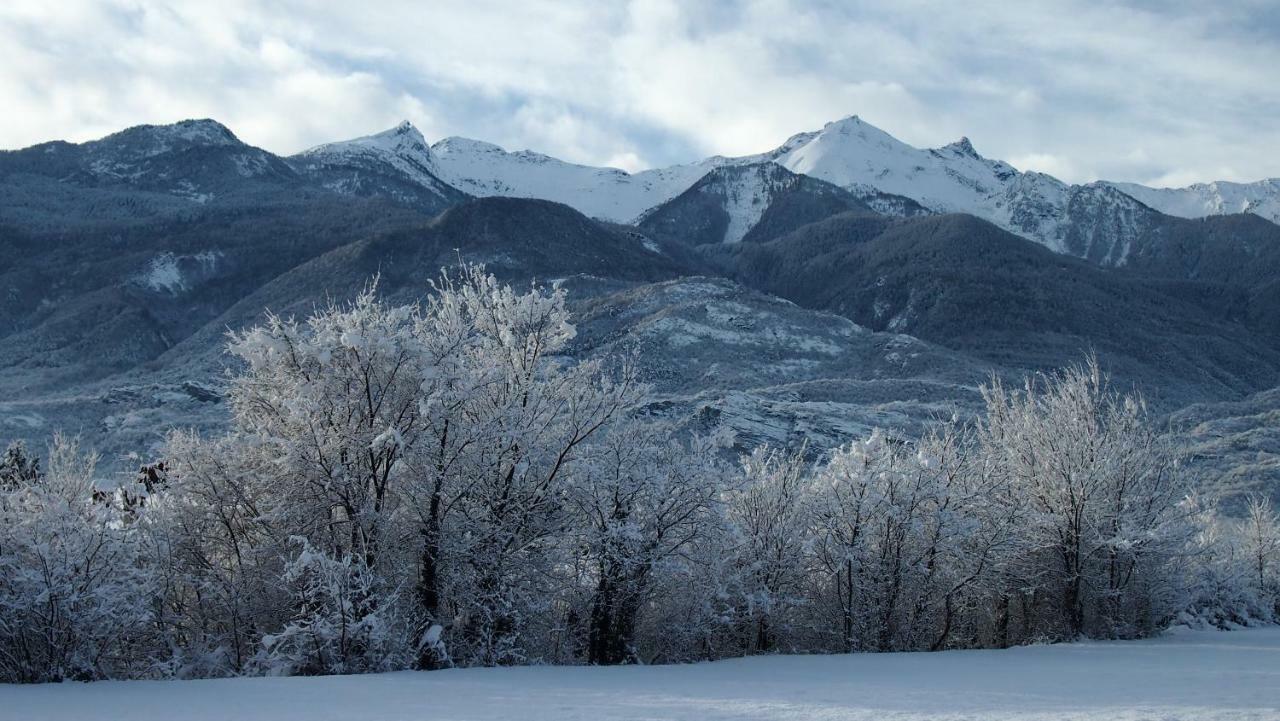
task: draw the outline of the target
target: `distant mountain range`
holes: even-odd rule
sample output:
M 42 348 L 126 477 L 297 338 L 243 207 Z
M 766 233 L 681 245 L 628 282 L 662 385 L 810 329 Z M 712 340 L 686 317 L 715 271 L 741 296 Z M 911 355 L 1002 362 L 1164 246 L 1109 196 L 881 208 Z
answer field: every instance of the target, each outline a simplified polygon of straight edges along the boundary
M 1079 255 L 1100 244 L 1106 244 L 1111 263 L 1123 262 L 1126 237 L 1140 232 L 1138 204 L 1174 217 L 1192 218 L 1250 212 L 1273 222 L 1280 221 L 1280 178 L 1249 184 L 1220 182 L 1177 189 L 1157 189 L 1130 183 L 1101 182 L 1071 186 L 1043 173 L 1018 171 L 1007 163 L 980 156 L 966 137 L 938 149 L 915 149 L 853 115 L 816 131 L 795 135 L 771 152 L 736 158 L 712 157 L 688 164 L 630 174 L 616 169 L 576 165 L 530 151 L 508 152 L 490 143 L 451 137 L 428 147 L 420 134 L 407 123 L 375 136 L 321 146 L 296 158 L 342 158 L 379 149 L 386 164 L 415 166 L 430 173 L 429 185 L 439 179 L 471 195 L 538 198 L 565 203 L 591 217 L 624 223 L 638 220 L 642 214 L 685 191 L 715 168 L 773 162 L 795 173 L 827 181 L 865 199 L 885 195 L 909 199 L 932 212 L 972 214 L 1058 251 Z M 1094 222 L 1086 232 L 1079 228 L 1084 215 Z M 897 208 L 882 204 L 877 210 L 892 212 Z
M 296 314 L 351 297 L 377 274 L 380 292 L 396 302 L 421 298 L 442 266 L 481 261 L 508 282 L 557 284 L 568 288 L 581 331 L 571 352 L 583 358 L 625 346 L 641 348 L 646 378 L 656 386 L 650 408 L 693 424 L 730 426 L 745 447 L 761 441 L 827 447 L 876 425 L 909 435 L 937 416 L 974 411 L 978 385 L 995 373 L 1011 378 L 1097 353 L 1121 384 L 1139 386 L 1158 407 L 1191 428 L 1202 463 L 1230 476 L 1232 490 L 1280 486 L 1280 452 L 1265 434 L 1240 432 L 1224 453 L 1214 434 L 1245 408 L 1257 428 L 1280 379 L 1280 180 L 1160 190 L 1120 183 L 1069 184 L 980 156 L 965 138 L 939 149 L 914 149 L 854 116 L 790 138 L 772 152 L 628 174 L 454 137 L 430 145 L 411 124 L 283 157 L 248 145 L 212 119 L 132 128 L 83 145 L 57 141 L 0 154 L 0 437 L 45 438 L 55 427 L 84 433 L 113 459 L 128 451 L 150 453 L 170 425 L 216 428 L 226 417 L 219 399 L 224 332 L 259 321 L 266 309 Z

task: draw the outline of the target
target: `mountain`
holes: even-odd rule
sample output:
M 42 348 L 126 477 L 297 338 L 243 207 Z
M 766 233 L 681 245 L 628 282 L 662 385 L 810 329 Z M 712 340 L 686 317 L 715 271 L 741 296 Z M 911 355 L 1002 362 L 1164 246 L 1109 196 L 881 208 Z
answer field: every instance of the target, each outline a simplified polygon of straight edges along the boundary
M 387 197 L 416 208 L 429 214 L 435 214 L 470 197 L 434 175 L 434 158 L 424 138 L 414 126 L 406 121 L 389 130 L 357 139 L 318 146 L 289 158 L 291 166 L 303 176 L 337 193 L 346 195 Z
M 113 462 L 129 451 L 149 451 L 161 441 L 164 429 L 181 424 L 212 430 L 226 422 L 226 405 L 219 403 L 221 378 L 228 359 L 221 353 L 226 331 L 261 321 L 266 310 L 303 316 L 319 305 L 351 299 L 376 276 L 379 294 L 392 303 L 418 301 L 443 267 L 461 262 L 483 262 L 506 282 L 553 284 L 567 288 L 579 333 L 569 353 L 582 359 L 633 348 L 640 353 L 642 378 L 656 386 L 652 410 L 707 428 L 728 426 L 745 446 L 762 441 L 788 443 L 807 436 L 819 450 L 878 425 L 913 434 L 935 417 L 977 409 L 976 386 L 995 369 L 962 354 L 895 333 L 873 333 L 833 314 L 809 310 L 721 278 L 706 278 L 668 243 L 628 227 L 596 222 L 563 205 L 545 201 L 495 197 L 467 201 L 426 222 L 405 218 L 398 227 L 378 231 L 310 257 L 259 283 L 232 303 L 201 304 L 208 317 L 192 332 L 143 347 L 108 324 L 91 349 L 79 345 L 80 356 L 98 356 L 115 349 L 136 349 L 136 357 L 112 364 L 113 373 L 88 373 L 71 353 L 34 352 L 18 359 L 0 358 L 0 366 L 11 371 L 0 400 L 0 436 L 39 439 L 55 428 L 77 428 Z M 61 373 L 37 387 L 20 385 L 22 377 L 32 377 L 39 362 Z M 76 304 L 106 293 L 125 295 L 127 283 L 117 280 Z M 69 321 L 67 333 L 87 331 L 78 315 Z M 128 319 L 130 315 L 108 307 L 105 319 Z M 259 236 L 262 251 L 270 253 L 273 240 Z M 39 324 L 34 332 L 48 333 L 48 324 Z
M 0 289 L 0 393 L 16 388 L 35 393 L 128 370 L 157 356 L 218 317 L 223 311 L 278 275 L 325 252 L 382 230 L 427 222 L 427 217 L 382 199 L 299 194 L 291 201 L 249 206 L 208 203 L 173 217 L 158 217 L 143 225 L 128 221 L 46 231 L 0 228 Z
M 916 149 L 853 115 L 827 125 L 820 131 L 800 134 L 763 156 L 797 173 L 813 176 L 858 193 L 872 189 L 913 199 L 932 212 L 963 213 L 980 217 L 1006 230 L 1035 241 L 1056 252 L 1086 258 L 1102 265 L 1124 265 L 1132 240 L 1143 232 L 1150 221 L 1150 208 L 1114 186 L 1105 184 L 1069 185 L 1043 173 L 1019 171 L 1003 161 L 987 159 L 977 152 L 967 137 L 937 149 Z
M 30 230 L 47 230 L 115 223 L 144 224 L 159 218 L 181 217 L 211 203 L 250 202 L 257 205 L 286 196 L 304 183 L 283 159 L 241 142 L 228 128 L 212 120 L 189 120 L 166 126 L 137 126 L 88 143 L 76 144 L 57 141 L 0 154 L 0 224 L 11 224 Z
M 710 170 L 723 162 L 721 158 L 712 158 L 696 163 L 630 174 L 615 168 L 599 168 L 569 163 L 531 151 L 508 152 L 493 144 L 451 136 L 431 146 L 433 173 L 461 191 L 479 197 L 503 196 L 544 199 L 566 204 L 591 217 L 622 223 L 632 222 L 645 211 L 684 191 Z
M 192 120 L 165 126 L 138 126 L 83 144 L 56 142 L 0 153 L 0 277 L 0 388 L 46 389 L 117 373 L 156 357 L 271 278 L 319 254 L 381 229 L 426 221 L 430 217 L 385 197 L 350 197 L 330 191 L 300 173 L 287 160 L 241 142 L 230 130 L 212 120 Z
M 1273 388 L 1236 400 L 1197 403 L 1173 413 L 1170 418 L 1170 426 L 1189 446 L 1187 465 L 1199 478 L 1203 487 L 1226 498 L 1230 510 L 1242 510 L 1246 498 L 1253 494 L 1269 494 L 1273 502 L 1280 503 L 1280 388 Z
M 510 153 L 492 144 L 457 138 L 444 139 L 431 148 L 436 176 L 474 196 L 505 195 L 541 198 L 565 203 L 588 215 L 618 222 L 645 221 L 661 206 L 689 190 L 706 175 L 719 169 L 774 163 L 794 173 L 819 179 L 844 189 L 867 206 L 885 215 L 916 216 L 928 213 L 967 213 L 1060 252 L 1108 265 L 1124 265 L 1132 241 L 1149 229 L 1151 210 L 1163 215 L 1194 217 L 1246 211 L 1274 221 L 1280 211 L 1280 183 L 1272 180 L 1246 186 L 1220 183 L 1177 191 L 1156 190 L 1131 184 L 1100 182 L 1073 186 L 1043 173 L 1020 171 L 1005 162 L 982 157 L 966 137 L 940 148 L 916 149 L 854 115 L 814 131 L 797 134 L 772 151 L 738 158 L 711 157 L 694 163 L 628 174 L 622 170 L 575 165 L 529 151 Z M 1165 200 L 1167 193 L 1203 193 L 1209 197 L 1201 207 Z M 748 211 L 756 205 L 747 202 L 739 207 Z
M 809 310 L 722 278 L 688 277 L 584 296 L 571 290 L 578 333 L 570 352 L 582 357 L 637 351 L 641 379 L 654 385 L 654 397 L 646 409 L 652 413 L 688 419 L 707 430 L 723 427 L 733 430 L 742 449 L 763 443 L 795 447 L 808 443 L 812 450 L 829 448 L 878 428 L 912 436 L 938 418 L 975 413 L 981 403 L 976 386 L 989 379 L 994 367 L 963 355 L 901 334 L 873 332 L 837 315 Z
M 879 215 L 852 194 L 832 184 L 807 176 L 795 174 L 776 164 L 766 162 L 747 165 L 722 166 L 711 171 L 686 191 L 646 213 L 637 225 L 640 229 L 656 236 L 677 239 L 692 245 L 766 241 L 812 222 L 845 212 Z
M 328 300 L 354 297 L 377 275 L 379 293 L 392 301 L 412 302 L 425 296 L 443 268 L 457 267 L 459 263 L 480 263 L 505 282 L 527 287 L 531 283 L 549 285 L 572 275 L 624 283 L 667 279 L 689 274 L 695 270 L 666 254 L 653 241 L 631 230 L 597 223 L 563 204 L 520 198 L 494 197 L 475 199 L 449 209 L 430 220 L 370 233 L 298 264 L 266 282 L 215 321 L 213 331 L 257 321 L 265 307 L 280 312 L 305 313 Z M 195 339 L 200 348 L 217 338 Z
M 1205 307 L 1167 284 L 1132 273 L 1103 268 L 1050 251 L 970 215 L 946 215 L 917 219 L 871 218 L 848 213 L 806 226 L 770 242 L 708 248 L 706 253 L 716 266 L 739 282 L 814 309 L 835 312 L 873 330 L 903 333 L 978 357 L 999 366 L 1031 370 L 1052 368 L 1095 350 L 1122 383 L 1141 386 L 1163 407 L 1170 408 L 1194 401 L 1229 398 L 1280 383 L 1280 342 L 1222 317 L 1217 308 Z
M 1188 218 L 1247 213 L 1257 215 L 1274 223 L 1280 223 L 1280 178 L 1270 178 L 1251 183 L 1239 183 L 1223 181 L 1195 184 L 1182 188 L 1154 188 L 1132 183 L 1108 183 L 1150 207 L 1168 215 Z

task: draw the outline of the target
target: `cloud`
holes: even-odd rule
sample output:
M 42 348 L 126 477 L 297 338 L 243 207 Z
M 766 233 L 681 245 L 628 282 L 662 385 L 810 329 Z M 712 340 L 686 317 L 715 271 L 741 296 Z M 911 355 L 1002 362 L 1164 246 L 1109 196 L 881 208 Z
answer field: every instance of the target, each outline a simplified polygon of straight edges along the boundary
M 18 147 L 53 138 L 88 139 L 134 124 L 206 116 L 218 118 L 248 141 L 285 154 L 327 141 L 374 132 L 408 118 L 430 138 L 461 134 L 582 162 L 636 168 L 688 161 L 704 155 L 766 151 L 790 135 L 854 113 L 915 146 L 938 146 L 967 134 L 982 153 L 1080 182 L 1098 177 L 1138 181 L 1246 179 L 1280 175 L 1280 160 L 1264 150 L 1280 146 L 1280 86 L 1272 77 L 1280 62 L 1280 15 L 1266 3 L 1112 2 L 841 3 L 757 0 L 737 4 L 637 0 L 626 5 L 570 0 L 549 4 L 483 0 L 391 1 L 318 5 L 297 0 L 144 1 L 12 0 L 0 5 L 0 105 L 0 147 Z

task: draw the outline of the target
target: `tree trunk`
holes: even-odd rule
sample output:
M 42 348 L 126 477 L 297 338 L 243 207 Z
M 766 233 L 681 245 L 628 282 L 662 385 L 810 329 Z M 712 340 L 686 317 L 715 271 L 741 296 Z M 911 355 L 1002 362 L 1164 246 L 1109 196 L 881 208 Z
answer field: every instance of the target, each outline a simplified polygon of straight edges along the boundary
M 843 633 L 844 645 L 846 652 L 853 652 L 855 648 L 854 627 L 854 586 L 853 563 L 852 559 L 846 559 L 846 583 L 843 616 Z
M 422 530 L 423 544 L 421 553 L 417 595 L 426 619 L 425 629 L 434 624 L 442 624 L 440 584 L 440 557 L 441 531 L 438 517 L 439 499 L 437 495 L 432 498 L 430 513 L 426 527 Z M 416 665 L 419 669 L 430 670 L 449 665 L 446 658 L 440 658 L 436 648 L 425 647 L 420 650 Z
M 1010 600 L 1007 593 L 1002 593 L 997 604 L 996 611 L 996 635 L 995 642 L 999 648 L 1008 648 L 1010 644 Z
M 588 663 L 595 665 L 614 665 L 638 662 L 635 644 L 635 634 L 640 608 L 640 601 L 644 590 L 646 573 L 645 569 L 636 569 L 626 573 L 612 564 L 601 569 L 601 576 L 593 599 L 588 637 Z

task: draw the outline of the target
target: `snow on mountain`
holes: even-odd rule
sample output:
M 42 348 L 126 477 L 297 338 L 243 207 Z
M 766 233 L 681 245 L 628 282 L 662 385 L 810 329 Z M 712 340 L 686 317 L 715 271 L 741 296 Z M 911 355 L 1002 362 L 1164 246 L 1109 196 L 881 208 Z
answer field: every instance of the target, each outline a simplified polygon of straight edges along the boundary
M 1106 266 L 1124 265 L 1143 234 L 1160 223 L 1161 216 L 1147 206 L 1113 187 L 1103 183 L 1068 186 L 1059 212 L 1049 217 L 1058 250 Z
M 774 163 L 794 173 L 830 182 L 882 214 L 913 215 L 928 211 L 969 213 L 1060 252 L 1111 264 L 1124 264 L 1130 244 L 1151 226 L 1150 209 L 1186 218 L 1248 211 L 1280 224 L 1280 178 L 1249 184 L 1219 182 L 1178 189 L 1158 189 L 1127 183 L 1102 182 L 1078 187 L 1036 171 L 1023 172 L 1002 161 L 984 158 L 965 137 L 941 148 L 916 149 L 854 115 L 814 131 L 796 134 L 771 152 L 735 158 L 714 156 L 693 163 L 631 173 L 619 169 L 579 165 L 527 150 L 515 152 L 481 141 L 452 136 L 429 146 L 421 133 L 408 122 L 374 135 L 318 146 L 288 159 L 293 170 L 334 191 L 349 195 L 383 195 L 435 213 L 470 196 L 508 196 L 559 201 L 593 217 L 620 223 L 634 223 L 691 188 L 713 170 Z M 194 149 L 225 146 L 234 171 L 245 178 L 269 174 L 272 156 L 243 144 L 225 127 L 211 120 L 191 120 L 167 126 L 139 126 L 84 146 L 89 171 L 100 178 L 129 182 L 155 172 L 155 159 Z M 744 239 L 765 213 L 776 193 L 776 180 L 761 172 L 725 174 L 711 191 L 721 196 L 728 219 L 722 238 L 730 243 Z M 187 181 L 169 192 L 202 203 L 214 196 L 205 186 Z
M 244 145 L 227 127 L 212 119 L 189 119 L 166 125 L 142 125 L 133 127 L 84 144 L 91 153 L 112 154 L 122 159 L 127 158 L 138 160 L 163 154 L 203 146 L 239 146 Z
M 966 137 L 937 149 L 918 149 L 897 139 L 854 115 L 828 124 L 818 132 L 795 136 L 781 147 L 764 155 L 794 172 L 814 176 L 858 193 L 877 191 L 907 197 L 936 212 L 962 212 L 984 218 L 1008 230 L 1037 241 L 1058 252 L 1070 252 L 1064 243 L 1066 207 L 1072 188 L 1053 177 L 1037 172 L 1021 172 L 1005 162 L 982 157 Z
M 616 169 L 575 165 L 530 151 L 508 152 L 495 145 L 456 137 L 443 140 L 431 147 L 432 168 L 439 178 L 474 196 L 503 195 L 541 198 L 565 203 L 588 215 L 618 222 L 631 222 L 686 190 L 713 169 L 773 162 L 795 173 L 815 177 L 845 189 L 876 210 L 897 215 L 914 215 L 922 211 L 970 213 L 1060 252 L 1070 253 L 1069 203 L 1082 195 L 1080 190 L 1043 173 L 1021 172 L 1007 163 L 982 157 L 966 137 L 937 149 L 920 149 L 906 144 L 854 115 L 825 125 L 821 130 L 797 134 L 770 152 L 737 158 L 710 157 L 699 162 L 630 174 Z M 769 204 L 760 174 L 741 174 L 725 180 L 739 185 L 717 189 L 725 198 L 730 221 L 723 238 L 730 243 L 744 238 Z M 1091 227 L 1109 229 L 1126 238 L 1136 233 L 1123 225 L 1123 218 L 1091 221 Z M 1093 238 L 1088 245 L 1108 244 L 1106 238 Z M 1103 257 L 1119 257 L 1108 249 Z M 1107 204 L 1093 204 L 1102 211 Z
M 330 190 L 349 195 L 386 195 L 402 201 L 427 206 L 434 211 L 459 201 L 463 196 L 454 187 L 438 178 L 435 172 L 433 155 L 420 131 L 407 120 L 395 127 L 369 136 L 317 146 L 291 157 L 290 161 L 301 174 L 314 178 Z
M 1223 181 L 1190 185 L 1183 188 L 1154 188 L 1138 184 L 1113 182 L 1108 184 L 1137 199 L 1148 206 L 1168 215 L 1190 218 L 1239 213 L 1254 213 L 1274 223 L 1280 223 L 1280 178 L 1270 178 L 1251 183 L 1238 183 Z
M 421 133 L 409 121 L 404 121 L 394 128 L 375 134 L 350 140 L 326 144 L 304 151 L 295 157 L 300 164 L 339 165 L 356 165 L 383 162 L 402 173 L 409 178 L 427 187 L 434 187 L 438 182 L 431 172 L 432 161 L 430 151 Z
M 671 200 L 646 212 L 638 223 L 640 228 L 657 236 L 696 245 L 765 241 L 777 237 L 806 224 L 818 221 L 843 212 L 874 213 L 864 201 L 848 191 L 825 181 L 792 172 L 774 162 L 763 160 L 752 164 L 727 164 L 710 171 L 690 188 Z
M 692 164 L 645 171 L 633 174 L 614 168 L 602 168 L 573 164 L 531 151 L 508 152 L 497 145 L 459 137 L 450 137 L 435 143 L 431 148 L 436 175 L 461 191 L 478 197 L 505 196 L 545 199 L 566 204 L 589 216 L 616 222 L 631 222 L 647 210 L 683 192 L 710 170 L 726 161 L 722 158 L 709 158 Z
M 151 194 L 145 202 L 134 198 L 129 203 L 99 202 L 94 212 L 118 215 L 143 206 L 165 205 L 155 194 L 171 196 L 185 202 L 202 205 L 231 196 L 260 198 L 262 191 L 289 187 L 297 182 L 295 173 L 283 160 L 266 151 L 241 142 L 227 127 L 211 119 L 194 119 L 166 125 L 138 125 L 98 139 L 78 144 L 56 141 L 18 150 L 0 152 L 0 178 L 14 174 L 47 178 L 62 187 L 92 188 L 96 192 L 141 192 Z M 33 204 L 40 207 L 49 200 L 48 193 L 33 194 Z M 31 187 L 30 183 L 18 181 L 19 187 Z
M 820 132 L 796 137 L 766 156 L 794 172 L 813 176 L 849 189 L 868 187 L 913 198 L 931 209 L 943 212 L 969 212 L 988 203 L 1018 172 L 1003 162 L 986 160 L 976 153 L 966 138 L 937 150 L 920 150 L 906 144 L 855 116 L 827 124 Z
M 730 243 L 740 242 L 761 218 L 767 205 L 762 200 L 768 197 L 774 190 L 774 185 L 794 183 L 793 178 L 782 177 L 778 178 L 760 170 L 733 174 L 724 179 L 723 194 L 728 221 L 723 242 Z

